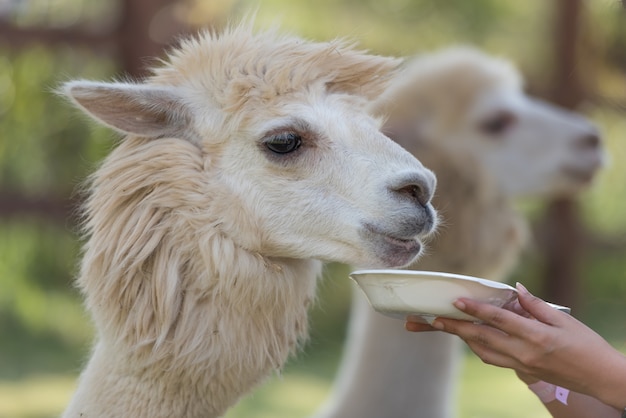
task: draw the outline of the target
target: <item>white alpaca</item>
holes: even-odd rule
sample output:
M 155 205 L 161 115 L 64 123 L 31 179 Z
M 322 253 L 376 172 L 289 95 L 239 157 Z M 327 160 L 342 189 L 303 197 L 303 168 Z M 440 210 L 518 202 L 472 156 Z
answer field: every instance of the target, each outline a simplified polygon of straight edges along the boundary
M 76 105 L 96 119 L 126 135 L 91 178 L 85 212 L 86 245 L 78 281 L 98 332 L 95 348 L 64 417 L 78 418 L 111 417 L 217 417 L 282 364 L 307 335 L 307 309 L 313 299 L 322 259 L 374 267 L 407 265 L 420 253 L 420 239 L 434 228 L 437 219 L 429 202 L 435 185 L 434 176 L 406 151 L 379 132 L 380 124 L 366 112 L 366 105 L 383 91 L 398 63 L 395 59 L 368 55 L 340 42 L 312 43 L 268 31 L 254 35 L 247 23 L 218 35 L 205 33 L 183 42 L 143 84 L 73 81 L 64 85 L 64 92 Z
M 573 193 L 588 183 L 602 162 L 602 152 L 596 130 L 588 121 L 579 116 L 524 96 L 519 75 L 510 64 L 471 49 L 455 48 L 421 57 L 410 64 L 375 104 L 376 112 L 390 115 L 384 131 L 434 171 L 438 179 L 437 192 L 432 204 L 441 212 L 442 224 L 427 253 L 413 268 L 467 274 L 501 281 L 513 265 L 524 243 L 526 232 L 524 223 L 512 207 L 510 199 L 530 195 L 541 196 Z M 404 331 L 402 323 L 375 313 L 360 293 L 356 292 L 354 301 L 346 348 L 333 396 L 320 415 L 326 418 L 396 418 L 405 417 L 444 418 L 455 416 L 455 385 L 461 353 L 458 340 L 442 333 L 413 334 Z

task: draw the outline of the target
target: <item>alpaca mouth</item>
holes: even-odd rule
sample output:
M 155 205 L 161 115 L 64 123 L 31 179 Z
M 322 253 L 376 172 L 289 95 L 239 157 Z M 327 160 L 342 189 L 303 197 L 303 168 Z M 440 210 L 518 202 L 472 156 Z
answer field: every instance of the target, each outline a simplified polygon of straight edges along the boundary
M 587 184 L 591 183 L 594 177 L 596 170 L 592 169 L 586 169 L 569 166 L 563 166 L 562 171 L 569 179 L 582 184 Z
M 383 235 L 383 239 L 388 243 L 393 246 L 395 246 L 403 249 L 406 251 L 419 251 L 421 246 L 420 242 L 416 239 L 405 239 L 397 238 L 387 235 Z
M 411 263 L 420 253 L 422 249 L 422 244 L 418 237 L 406 237 L 380 230 L 380 229 L 368 224 L 363 231 L 364 238 L 369 242 L 373 252 L 384 267 L 402 267 Z

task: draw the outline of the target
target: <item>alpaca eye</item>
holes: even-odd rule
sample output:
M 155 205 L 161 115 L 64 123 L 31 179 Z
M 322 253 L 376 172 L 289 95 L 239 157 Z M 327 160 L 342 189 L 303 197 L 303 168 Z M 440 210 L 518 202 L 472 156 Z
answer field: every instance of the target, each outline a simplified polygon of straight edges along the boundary
M 279 154 L 285 154 L 290 153 L 296 150 L 301 146 L 302 140 L 301 136 L 293 132 L 286 132 L 277 134 L 270 137 L 264 141 L 265 146 L 274 153 Z
M 511 112 L 502 111 L 480 123 L 480 130 L 487 134 L 492 135 L 498 135 L 504 132 L 508 128 L 515 122 L 515 117 Z

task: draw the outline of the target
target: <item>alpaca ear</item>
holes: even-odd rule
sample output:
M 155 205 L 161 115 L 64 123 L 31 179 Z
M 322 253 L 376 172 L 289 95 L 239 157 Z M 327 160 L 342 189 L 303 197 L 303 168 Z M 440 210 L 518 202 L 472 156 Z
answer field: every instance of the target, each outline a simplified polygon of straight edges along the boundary
M 63 85 L 61 93 L 71 99 L 74 104 L 101 123 L 125 134 L 131 134 L 148 137 L 182 136 L 188 124 L 189 118 L 177 94 L 170 88 L 127 83 L 102 83 L 86 81 L 72 81 Z
M 327 85 L 330 91 L 337 91 L 362 96 L 369 100 L 375 99 L 385 90 L 395 74 L 402 61 L 396 58 L 370 55 L 361 52 L 348 49 L 336 48 L 336 54 L 328 73 L 333 74 L 333 79 Z

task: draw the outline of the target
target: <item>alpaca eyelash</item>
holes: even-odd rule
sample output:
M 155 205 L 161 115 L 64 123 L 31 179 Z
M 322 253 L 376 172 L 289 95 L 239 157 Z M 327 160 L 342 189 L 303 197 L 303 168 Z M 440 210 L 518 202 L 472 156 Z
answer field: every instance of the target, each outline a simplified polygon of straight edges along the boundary
M 286 131 L 268 136 L 262 142 L 267 149 L 277 155 L 283 155 L 292 153 L 298 150 L 302 145 L 303 140 L 301 135 L 296 132 L 290 131 Z
M 308 122 L 299 119 L 295 119 L 288 124 L 271 130 L 264 134 L 259 142 L 262 152 L 271 160 L 278 163 L 284 163 L 299 155 L 306 148 L 310 148 L 316 146 L 318 136 Z M 279 147 L 279 142 L 288 140 L 290 137 L 295 141 L 293 149 L 277 150 L 278 148 L 272 150 L 272 143 Z

